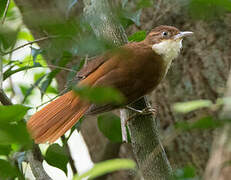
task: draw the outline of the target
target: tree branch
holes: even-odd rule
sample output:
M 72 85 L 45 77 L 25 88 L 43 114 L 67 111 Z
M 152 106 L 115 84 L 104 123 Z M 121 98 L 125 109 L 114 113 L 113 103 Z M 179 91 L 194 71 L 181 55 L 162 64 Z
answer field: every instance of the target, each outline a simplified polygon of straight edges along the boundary
M 46 36 L 48 37 L 44 37 L 34 40 L 35 41 L 31 41 L 22 45 L 11 50 L 6 52 L 3 52 L 2 55 L 6 55 L 11 53 L 22 48 L 26 46 L 31 45 L 35 43 L 36 43 L 49 39 L 53 38 L 57 38 L 57 36 Z
M 2 105 L 7 105 L 5 106 L 9 105 L 12 105 L 12 103 L 3 90 L 4 89 L 0 89 L 0 103 L 1 101 Z
M 133 150 L 139 167 L 145 180 L 152 180 L 154 176 L 156 180 L 163 179 L 167 179 L 171 177 L 172 171 L 170 164 L 159 137 L 158 129 L 157 128 L 157 124 L 153 115 L 148 115 L 144 116 L 133 116 L 127 123 L 130 134 L 132 145 Z M 145 97 L 137 101 L 130 105 L 133 108 L 140 110 L 142 110 L 148 107 L 150 108 L 150 105 Z M 132 116 L 134 112 L 128 109 L 127 114 L 128 118 Z M 155 154 L 152 150 L 158 148 L 159 152 Z M 148 166 L 145 165 L 148 164 Z
M 35 176 L 36 180 L 52 180 L 45 171 L 42 164 L 43 158 L 41 154 L 41 152 L 38 145 L 35 144 L 33 147 L 34 148 L 26 153 L 26 157 L 28 161 L 30 164 L 30 166 L 34 176 Z

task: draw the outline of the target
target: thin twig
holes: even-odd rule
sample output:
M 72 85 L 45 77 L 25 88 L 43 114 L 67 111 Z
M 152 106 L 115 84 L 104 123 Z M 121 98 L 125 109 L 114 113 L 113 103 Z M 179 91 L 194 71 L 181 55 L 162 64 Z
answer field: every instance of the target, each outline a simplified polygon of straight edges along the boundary
M 0 23 L 4 24 L 6 17 L 9 6 L 10 2 L 10 0 L 7 0 L 7 2 L 3 15 L 2 22 Z
M 31 169 L 36 179 L 41 180 L 52 180 L 49 176 L 44 169 L 42 164 L 43 160 L 43 158 L 41 154 L 41 152 L 38 145 L 34 145 L 33 149 L 27 152 L 26 157 L 30 164 Z
M 53 68 L 51 67 L 55 68 L 68 71 L 72 72 L 76 72 L 77 74 L 77 71 L 72 69 L 59 66 L 52 65 L 48 65 L 46 66 L 42 66 L 45 67 L 49 67 Z
M 3 90 L 4 89 L 0 89 L 0 101 L 2 104 L 3 105 L 12 105 L 12 103 Z
M 35 43 L 36 43 L 49 39 L 53 38 L 57 38 L 59 36 L 48 36 L 44 37 L 37 39 L 33 41 L 31 41 L 22 45 L 11 50 L 7 52 L 3 52 L 2 55 L 6 55 L 11 53 L 26 46 L 31 45 Z
M 61 140 L 63 144 L 63 145 L 66 150 L 69 160 L 70 165 L 74 175 L 78 174 L 77 173 L 77 170 L 75 166 L 74 161 L 71 155 L 70 148 L 67 143 L 67 140 L 65 136 L 63 136 L 65 135 L 61 136 Z

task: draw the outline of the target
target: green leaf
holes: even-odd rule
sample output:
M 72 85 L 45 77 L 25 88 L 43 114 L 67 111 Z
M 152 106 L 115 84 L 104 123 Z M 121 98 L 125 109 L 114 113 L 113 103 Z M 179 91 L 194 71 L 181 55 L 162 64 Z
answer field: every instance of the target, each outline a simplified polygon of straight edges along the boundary
M 49 165 L 50 164 L 52 166 L 56 167 L 62 170 L 67 174 L 67 164 L 69 160 L 67 154 L 67 152 L 66 152 L 64 147 L 62 147 L 58 144 L 54 144 L 50 145 L 46 152 L 45 159 Z
M 191 166 L 187 166 L 181 169 L 177 169 L 174 173 L 173 177 L 175 177 L 172 179 L 177 180 L 197 180 L 195 168 Z
M 11 67 L 4 72 L 3 76 L 3 80 L 5 80 L 12 75 L 18 72 L 24 71 L 27 70 L 34 68 L 40 67 L 42 66 L 38 63 L 37 63 L 32 66 L 25 66 L 18 68 L 14 70 L 12 70 L 12 67 Z
M 27 123 L 22 122 L 18 122 L 16 123 L 0 123 L 0 144 L 3 145 L 10 145 L 13 143 L 18 144 L 24 147 L 25 148 L 29 148 L 32 146 L 32 142 L 30 137 L 27 131 L 26 124 Z
M 47 90 L 51 83 L 53 79 L 56 75 L 58 72 L 54 70 L 55 71 L 50 72 L 46 77 L 44 81 L 42 83 L 40 88 L 41 92 L 41 96 L 43 97 L 43 96 Z
M 0 8 L 1 6 L 0 11 L 0 15 L 1 19 L 0 17 L 1 20 L 3 15 L 7 2 L 7 0 L 1 0 L 0 3 Z
M 202 129 L 209 129 L 216 128 L 221 126 L 226 122 L 228 121 L 215 120 L 211 117 L 205 117 L 203 118 L 202 118 L 194 122 L 177 122 L 175 125 L 175 127 L 183 130 Z
M 28 32 L 24 31 L 20 31 L 18 34 L 18 39 L 30 41 L 33 41 L 34 39 L 32 35 Z
M 98 125 L 99 129 L 104 135 L 105 136 L 111 141 L 116 142 L 122 142 L 122 136 L 121 127 L 120 118 L 112 113 L 104 113 L 106 114 L 99 115 L 98 118 Z
M 0 106 L 0 122 L 11 122 L 18 121 L 22 120 L 26 113 L 30 108 L 28 107 L 26 107 L 22 105 L 12 105 L 10 106 Z
M 6 156 L 10 154 L 8 153 L 10 153 L 12 149 L 10 145 L 0 145 L 0 155 L 6 155 Z
M 88 177 L 88 179 L 92 179 L 105 174 L 119 170 L 132 169 L 134 170 L 136 166 L 135 162 L 131 160 L 127 159 L 112 159 L 114 160 L 109 160 L 95 164 L 94 167 L 87 172 L 83 174 L 80 176 L 76 176 L 72 179 L 75 180 L 81 180 L 85 177 Z
M 4 179 L 13 178 L 19 175 L 19 171 L 15 168 L 17 167 L 12 166 L 8 161 L 0 159 L 0 179 Z
M 137 32 L 127 38 L 129 39 L 127 40 L 132 41 L 139 42 L 145 39 L 146 35 L 146 31 L 139 31 Z
M 186 113 L 199 109 L 207 107 L 210 107 L 214 104 L 209 100 L 194 100 L 196 101 L 191 101 L 179 103 L 175 103 L 173 106 L 174 111 L 181 113 Z
M 47 74 L 44 72 L 40 72 L 42 73 L 35 73 L 34 76 L 34 81 L 36 81 L 45 75 Z
M 46 93 L 56 94 L 57 96 L 58 92 L 58 91 L 56 87 L 48 86 Z
M 74 92 L 82 98 L 94 103 L 98 104 L 109 103 L 114 103 L 119 104 L 123 102 L 124 102 L 124 96 L 117 90 L 113 88 L 109 87 L 91 87 L 83 86 L 81 87 L 75 87 L 73 88 Z

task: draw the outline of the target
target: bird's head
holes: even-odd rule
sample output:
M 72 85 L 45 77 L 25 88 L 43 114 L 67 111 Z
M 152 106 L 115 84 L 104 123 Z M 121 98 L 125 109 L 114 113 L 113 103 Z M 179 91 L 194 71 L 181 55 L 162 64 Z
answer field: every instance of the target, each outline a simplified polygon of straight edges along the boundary
M 171 26 L 163 26 L 163 25 L 155 28 L 148 34 L 145 40 L 152 48 L 154 52 L 163 57 L 164 60 L 168 63 L 172 61 L 173 59 L 177 57 L 182 47 L 182 41 L 184 37 L 189 36 L 193 34 L 193 32 L 187 31 L 180 31 L 176 28 Z

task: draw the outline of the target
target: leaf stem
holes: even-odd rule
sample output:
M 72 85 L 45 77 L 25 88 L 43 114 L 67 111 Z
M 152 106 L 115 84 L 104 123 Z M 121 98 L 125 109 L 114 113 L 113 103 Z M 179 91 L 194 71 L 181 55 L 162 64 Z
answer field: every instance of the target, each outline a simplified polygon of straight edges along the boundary
M 7 2 L 3 15 L 2 22 L 0 23 L 4 24 L 6 18 L 7 12 L 9 8 L 10 0 L 7 0 Z

